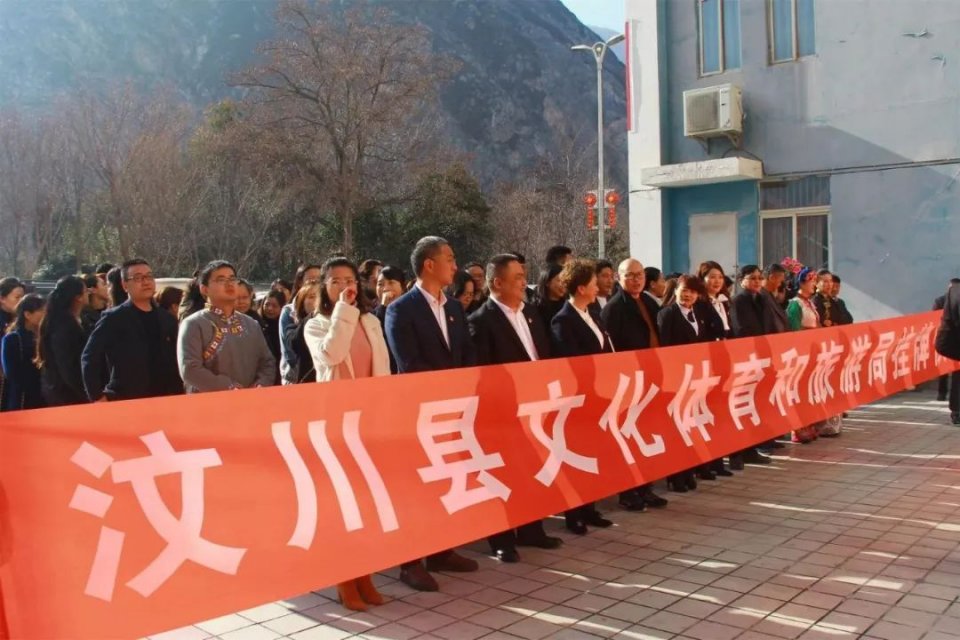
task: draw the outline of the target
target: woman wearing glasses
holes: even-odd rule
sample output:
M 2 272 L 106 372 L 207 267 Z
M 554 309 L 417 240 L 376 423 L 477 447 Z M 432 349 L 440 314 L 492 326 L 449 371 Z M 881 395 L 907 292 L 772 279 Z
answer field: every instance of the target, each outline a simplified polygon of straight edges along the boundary
M 304 336 L 318 383 L 339 380 L 391 375 L 388 349 L 380 322 L 370 310 L 370 299 L 360 293 L 360 279 L 357 267 L 345 257 L 335 257 L 325 262 L 321 269 L 319 305 L 316 314 L 306 322 Z M 371 576 L 367 575 L 338 584 L 339 599 L 346 608 L 361 611 L 366 610 L 368 604 L 377 605 L 385 602 L 372 581 Z

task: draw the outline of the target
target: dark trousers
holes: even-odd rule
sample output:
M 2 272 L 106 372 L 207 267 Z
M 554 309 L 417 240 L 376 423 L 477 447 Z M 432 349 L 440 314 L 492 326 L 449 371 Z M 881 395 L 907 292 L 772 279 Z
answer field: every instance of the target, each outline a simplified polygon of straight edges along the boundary
M 950 374 L 949 407 L 951 414 L 960 414 L 960 371 Z
M 948 396 L 950 374 L 946 374 L 938 377 L 938 397 L 944 397 L 944 398 Z
M 565 519 L 568 526 L 579 523 L 584 523 L 586 519 L 593 515 L 598 513 L 594 503 L 591 502 L 565 512 Z

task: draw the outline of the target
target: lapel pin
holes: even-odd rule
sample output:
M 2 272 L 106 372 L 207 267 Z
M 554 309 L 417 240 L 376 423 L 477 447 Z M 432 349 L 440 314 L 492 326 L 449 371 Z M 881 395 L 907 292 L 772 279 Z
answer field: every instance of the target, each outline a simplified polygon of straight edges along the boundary
M 448 316 L 448 321 L 451 323 L 455 322 L 454 321 L 454 317 L 452 316 Z

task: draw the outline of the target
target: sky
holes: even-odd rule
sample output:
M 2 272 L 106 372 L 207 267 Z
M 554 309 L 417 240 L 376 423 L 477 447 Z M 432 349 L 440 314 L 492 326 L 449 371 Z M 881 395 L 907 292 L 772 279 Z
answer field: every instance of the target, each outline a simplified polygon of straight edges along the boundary
M 575 14 L 584 25 L 605 27 L 613 30 L 622 31 L 624 24 L 624 0 L 562 0 L 569 10 Z

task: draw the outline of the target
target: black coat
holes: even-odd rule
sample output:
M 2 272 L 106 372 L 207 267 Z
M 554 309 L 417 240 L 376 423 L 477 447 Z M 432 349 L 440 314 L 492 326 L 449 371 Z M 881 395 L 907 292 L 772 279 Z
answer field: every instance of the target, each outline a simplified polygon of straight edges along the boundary
M 88 403 L 81 370 L 81 356 L 86 342 L 84 333 L 79 321 L 69 318 L 55 323 L 53 327 L 45 326 L 44 345 L 44 362 L 41 372 L 41 381 L 44 400 L 50 406 L 59 406 Z
M 622 351 L 651 348 L 651 330 L 659 337 L 657 319 L 660 309 L 659 305 L 651 297 L 641 294 L 638 300 L 634 300 L 621 289 L 608 302 L 600 314 L 614 347 L 618 351 Z M 643 304 L 653 325 L 652 330 L 644 320 L 639 308 L 638 304 Z
M 730 321 L 734 337 L 740 338 L 745 337 L 757 337 L 765 334 L 764 325 L 764 308 L 763 299 L 760 293 L 754 294 L 747 291 L 742 291 L 733 298 L 731 306 Z
M 611 340 L 605 330 L 602 318 L 592 310 L 588 310 L 593 320 L 604 334 L 603 345 L 599 342 L 595 333 L 581 317 L 570 301 L 567 301 L 551 321 L 552 352 L 554 357 L 570 357 L 613 352 L 613 348 Z
M 940 325 L 935 340 L 935 348 L 938 353 L 952 360 L 960 360 L 960 285 L 952 285 L 947 291 Z
M 180 377 L 176 351 L 177 347 L 178 324 L 173 315 L 153 305 L 159 327 L 159 343 L 152 345 L 138 314 L 142 313 L 129 300 L 104 312 L 95 327 L 82 354 L 82 372 L 87 395 L 93 402 L 105 396 L 111 401 L 183 394 L 184 386 Z M 151 350 L 156 352 L 156 361 L 151 361 Z M 107 380 L 105 387 L 102 380 Z
M 456 299 L 448 298 L 444 307 L 444 319 L 447 324 L 449 341 L 448 345 L 426 298 L 418 287 L 414 287 L 387 307 L 385 323 L 386 339 L 390 350 L 396 360 L 399 374 L 474 366 L 476 362 L 475 351 L 461 303 Z
M 42 393 L 40 370 L 34 365 L 35 347 L 35 338 L 32 332 L 25 329 L 12 331 L 3 337 L 0 353 L 5 381 L 1 411 L 43 408 L 45 404 Z
M 658 321 L 661 343 L 664 346 L 680 345 L 715 341 L 724 338 L 722 322 L 718 314 L 709 303 L 699 301 L 694 304 L 693 311 L 698 327 L 696 332 L 685 316 L 689 311 L 682 310 L 677 302 L 662 308 L 658 316 Z
M 530 357 L 519 337 L 516 330 L 494 300 L 488 298 L 468 319 L 469 328 L 475 346 L 478 365 L 501 364 L 530 361 Z M 551 358 L 551 345 L 549 336 L 538 311 L 531 305 L 524 305 L 522 313 L 526 320 L 539 360 Z
M 763 329 L 764 335 L 791 332 L 789 320 L 784 309 L 777 301 L 774 296 L 763 288 L 760 292 L 763 308 Z

